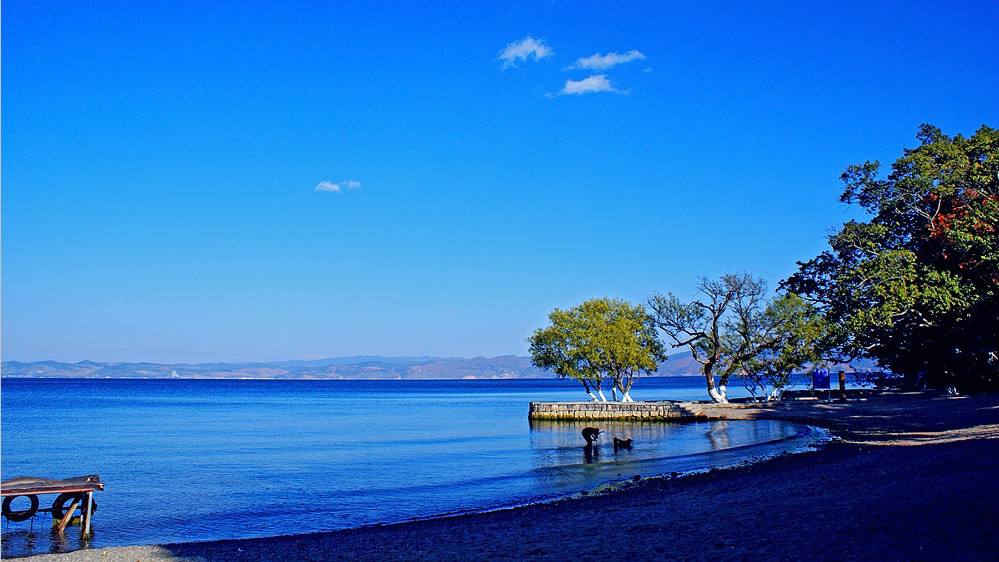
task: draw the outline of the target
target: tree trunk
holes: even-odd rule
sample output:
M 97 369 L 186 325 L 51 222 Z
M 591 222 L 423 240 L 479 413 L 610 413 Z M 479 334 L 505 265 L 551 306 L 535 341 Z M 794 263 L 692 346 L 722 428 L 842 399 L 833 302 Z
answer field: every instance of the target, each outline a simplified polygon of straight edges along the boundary
M 614 383 L 618 386 L 618 390 L 620 390 L 622 395 L 621 402 L 635 402 L 630 395 L 630 389 L 633 383 L 633 379 L 629 376 L 627 384 L 622 381 L 624 380 Z
M 618 387 L 621 393 L 621 402 L 634 402 L 630 395 L 630 389 L 624 385 Z
M 607 402 L 606 396 L 604 394 L 602 390 L 598 388 L 597 391 L 601 400 L 599 401 L 606 402 Z
M 708 363 L 704 365 L 704 374 L 706 379 L 707 389 L 709 395 L 713 402 L 718 403 L 728 403 L 724 385 L 721 386 L 721 391 L 715 387 L 713 372 L 712 371 L 713 363 Z
M 613 401 L 618 401 L 617 390 L 616 385 L 612 387 L 611 391 L 612 393 L 612 397 Z
M 727 403 L 727 399 L 715 388 L 711 388 L 709 391 L 709 395 L 715 403 Z

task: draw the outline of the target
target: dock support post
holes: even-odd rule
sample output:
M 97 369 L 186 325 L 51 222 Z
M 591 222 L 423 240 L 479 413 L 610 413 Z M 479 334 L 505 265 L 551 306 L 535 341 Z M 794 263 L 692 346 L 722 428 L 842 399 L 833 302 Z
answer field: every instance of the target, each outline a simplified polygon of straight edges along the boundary
M 82 538 L 89 539 L 91 536 L 91 519 L 93 507 L 93 492 L 87 492 L 86 497 L 86 508 L 84 511 L 84 517 L 82 533 Z
M 78 505 L 81 503 L 75 499 L 71 504 L 69 508 L 64 515 L 62 519 L 58 525 L 58 531 L 60 535 L 64 533 L 65 528 L 74 515 Z

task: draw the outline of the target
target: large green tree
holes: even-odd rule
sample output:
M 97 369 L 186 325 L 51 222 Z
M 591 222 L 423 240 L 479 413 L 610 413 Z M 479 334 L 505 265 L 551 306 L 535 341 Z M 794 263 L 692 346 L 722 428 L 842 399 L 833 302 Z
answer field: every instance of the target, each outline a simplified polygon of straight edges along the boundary
M 615 390 L 621 393 L 621 401 L 632 401 L 630 391 L 636 378 L 642 374 L 655 372 L 659 362 L 666 359 L 662 345 L 658 340 L 652 320 L 641 305 L 633 305 L 618 299 L 601 298 L 588 300 L 568 310 L 555 309 L 549 315 L 550 325 L 537 330 L 529 339 L 533 365 L 553 371 L 559 377 L 569 377 L 580 381 L 588 395 L 594 400 L 607 400 L 602 391 L 603 380 L 610 380 Z
M 848 167 L 841 177 L 845 185 L 841 201 L 860 206 L 868 215 L 867 220 L 851 220 L 829 238 L 830 248 L 811 260 L 799 263 L 799 271 L 783 282 L 783 287 L 812 301 L 838 331 L 835 343 L 845 356 L 869 356 L 912 382 L 936 386 L 995 387 L 999 382 L 999 131 L 984 125 L 970 137 L 948 136 L 935 127 L 923 124 L 918 133 L 919 147 L 905 150 L 884 175 L 877 160 Z

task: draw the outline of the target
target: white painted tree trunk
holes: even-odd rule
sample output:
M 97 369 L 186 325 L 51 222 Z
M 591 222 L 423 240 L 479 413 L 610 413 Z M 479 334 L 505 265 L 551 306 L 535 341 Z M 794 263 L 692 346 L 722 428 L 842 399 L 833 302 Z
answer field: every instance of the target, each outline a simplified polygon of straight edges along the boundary
M 708 392 L 710 396 L 715 403 L 728 403 L 727 399 L 724 394 L 717 389 L 712 389 Z
M 622 402 L 634 402 L 629 392 L 625 391 L 623 394 L 622 398 Z
M 601 389 L 597 389 L 599 390 L 597 391 L 602 402 L 607 402 L 607 401 L 606 397 Z
M 612 398 L 614 401 L 618 401 L 617 391 L 616 387 L 612 387 L 611 391 L 612 393 Z
M 599 399 L 594 393 L 590 391 L 586 391 L 586 394 L 593 400 L 591 401 L 597 402 L 600 400 Z

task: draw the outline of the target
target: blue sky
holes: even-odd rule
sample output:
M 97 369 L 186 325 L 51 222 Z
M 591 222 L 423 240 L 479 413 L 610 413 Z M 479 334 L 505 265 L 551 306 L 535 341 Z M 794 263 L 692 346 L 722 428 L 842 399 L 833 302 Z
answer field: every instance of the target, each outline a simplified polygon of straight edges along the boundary
M 6 1 L 2 6 L 3 359 L 198 361 L 288 359 L 361 354 L 474 356 L 527 352 L 525 340 L 551 309 L 598 295 L 641 301 L 653 290 L 689 295 L 698 276 L 746 270 L 775 283 L 823 248 L 825 235 L 854 214 L 838 202 L 840 170 L 854 161 L 897 158 L 923 121 L 966 135 L 984 123 L 999 127 L 999 3 L 630 3 L 508 2 L 486 8 L 456 3 L 255 3 Z

